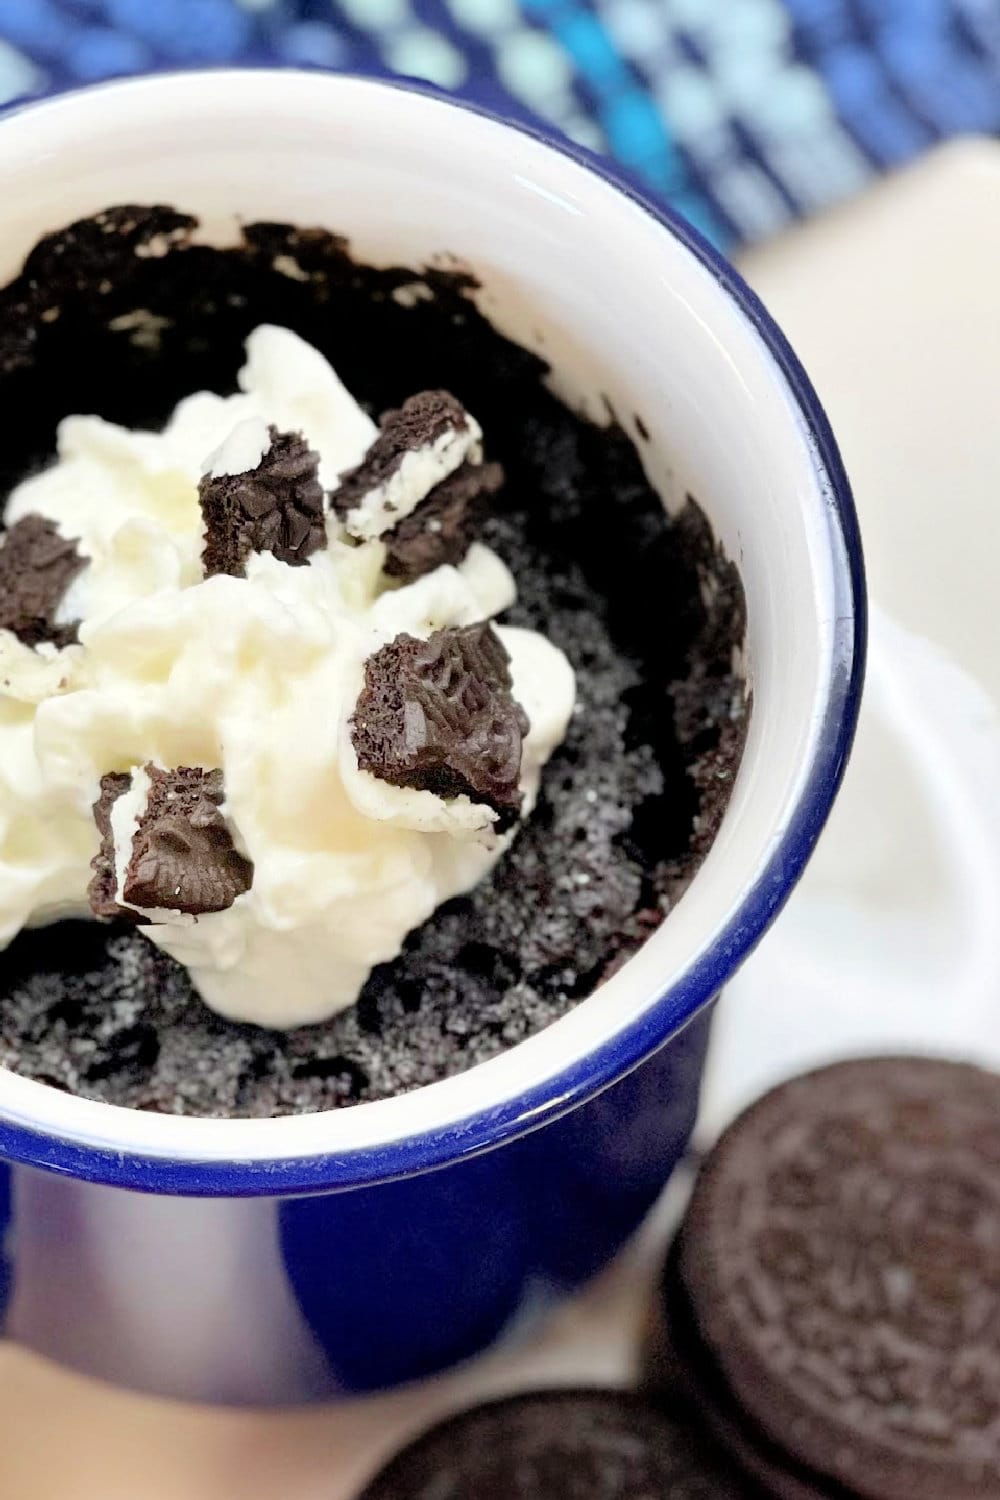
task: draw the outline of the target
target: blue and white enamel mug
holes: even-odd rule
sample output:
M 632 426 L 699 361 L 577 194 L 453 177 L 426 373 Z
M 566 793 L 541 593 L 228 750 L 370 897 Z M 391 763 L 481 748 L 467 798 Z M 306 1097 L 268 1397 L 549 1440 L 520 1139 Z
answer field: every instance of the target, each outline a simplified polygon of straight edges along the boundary
M 865 648 L 862 562 L 852 500 L 830 430 L 806 376 L 770 318 L 738 277 L 690 228 L 580 153 L 424 91 L 372 80 L 276 71 L 182 74 L 116 83 L 30 106 L 0 121 L 0 280 L 7 281 L 42 234 L 114 203 L 170 203 L 199 216 L 206 237 L 230 236 L 238 219 L 317 223 L 348 235 L 361 259 L 418 265 L 445 251 L 474 267 L 488 316 L 525 345 L 543 340 L 557 390 L 585 408 L 642 414 L 644 461 L 668 508 L 695 493 L 743 578 L 747 603 L 746 666 L 754 703 L 746 751 L 726 817 L 700 873 L 663 926 L 618 973 L 551 1028 L 462 1075 L 381 1103 L 267 1122 L 174 1118 L 86 1101 L 7 1072 L 0 1073 L 0 1200 L 6 1219 L 2 1289 L 6 1335 L 87 1371 L 149 1391 L 202 1400 L 281 1402 L 387 1387 L 468 1356 L 505 1335 L 528 1311 L 602 1267 L 638 1223 L 683 1153 L 695 1113 L 711 1001 L 781 908 L 818 837 L 841 778 L 857 714 Z

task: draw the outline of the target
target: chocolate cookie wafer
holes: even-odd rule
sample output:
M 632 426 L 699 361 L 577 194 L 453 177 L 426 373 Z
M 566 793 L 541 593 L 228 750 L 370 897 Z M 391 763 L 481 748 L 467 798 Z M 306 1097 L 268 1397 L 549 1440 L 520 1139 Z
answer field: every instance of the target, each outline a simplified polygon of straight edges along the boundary
M 1000 1495 L 1000 1077 L 964 1064 L 891 1057 L 838 1064 L 787 1083 L 754 1105 L 726 1133 L 705 1164 L 661 1287 L 667 1340 L 653 1359 L 659 1382 L 693 1399 L 712 1433 L 780 1500 L 993 1500 Z
M 150 763 L 132 773 L 109 773 L 102 777 L 99 797 L 93 810 L 101 843 L 92 865 L 94 873 L 88 894 L 94 914 L 104 917 L 129 916 L 134 912 L 150 918 L 158 912 L 173 911 L 196 917 L 228 909 L 252 885 L 253 865 L 236 847 L 222 810 L 224 798 L 222 771 L 183 766 L 167 770 Z M 136 790 L 137 777 L 139 795 L 134 812 L 134 825 L 128 828 L 121 869 L 117 869 L 114 811 L 120 800 Z
M 481 523 L 488 501 L 501 488 L 504 473 L 497 463 L 465 464 L 431 490 L 425 499 L 407 516 L 382 536 L 386 550 L 385 571 L 390 577 L 413 581 L 443 564 L 457 564 L 465 557 Z
M 331 504 L 351 535 L 363 540 L 383 533 L 411 512 L 430 490 L 467 461 L 482 462 L 481 429 L 452 394 L 442 390 L 427 390 L 407 398 L 400 408 L 388 411 L 382 417 L 379 432 L 361 463 L 341 476 L 340 486 L 331 494 Z
M 326 544 L 322 489 L 317 479 L 318 459 L 299 433 L 280 433 L 272 424 L 267 431 L 267 445 L 253 469 L 235 474 L 210 472 L 200 480 L 199 497 L 205 529 L 202 558 L 205 577 L 223 573 L 242 578 L 246 576 L 246 562 L 252 553 L 269 552 L 288 565 L 301 566 Z
M 69 586 L 88 561 L 80 554 L 75 540 L 64 538 L 51 520 L 39 515 L 27 515 L 0 534 L 0 629 L 8 629 L 26 645 L 35 646 L 45 641 L 61 647 L 76 641 L 78 624 L 57 624 L 57 612 Z
M 430 791 L 445 798 L 465 795 L 496 810 L 499 831 L 515 822 L 522 801 L 518 783 L 524 739 L 530 729 L 526 713 L 511 695 L 510 659 L 502 641 L 487 621 L 468 626 L 440 629 L 423 641 L 403 633 L 370 657 L 365 666 L 365 683 L 352 720 L 351 734 L 360 767 L 390 784 Z
M 714 1454 L 682 1420 L 672 1419 L 629 1393 L 606 1390 L 555 1390 L 521 1395 L 476 1407 L 435 1427 L 402 1452 L 370 1483 L 359 1500 L 751 1500 L 758 1493 Z

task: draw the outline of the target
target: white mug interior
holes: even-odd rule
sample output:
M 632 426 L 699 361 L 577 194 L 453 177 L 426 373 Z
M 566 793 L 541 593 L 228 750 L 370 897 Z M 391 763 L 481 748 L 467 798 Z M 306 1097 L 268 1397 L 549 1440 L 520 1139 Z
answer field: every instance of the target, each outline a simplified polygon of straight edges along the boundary
M 343 232 L 361 260 L 417 266 L 445 255 L 470 265 L 482 284 L 480 303 L 494 322 L 550 361 L 558 391 L 606 420 L 605 396 L 633 434 L 638 416 L 650 437 L 637 445 L 669 508 L 693 493 L 742 576 L 748 606 L 747 667 L 754 708 L 742 765 L 722 828 L 692 886 L 658 932 L 612 979 L 547 1030 L 467 1073 L 400 1097 L 339 1111 L 268 1121 L 215 1121 L 161 1116 L 82 1100 L 0 1069 L 0 1117 L 84 1145 L 181 1160 L 284 1160 L 350 1151 L 445 1128 L 539 1086 L 633 1021 L 686 972 L 731 919 L 789 823 L 811 766 L 834 671 L 836 594 L 825 479 L 788 381 L 749 318 L 705 266 L 667 227 L 601 177 L 529 136 L 434 98 L 370 81 L 277 71 L 167 76 L 106 86 L 29 108 L 0 123 L 0 282 L 8 282 L 40 235 L 115 203 L 166 203 L 200 217 L 202 238 L 226 243 L 242 220 L 284 220 Z M 649 630 L 657 630 L 657 599 L 649 599 Z

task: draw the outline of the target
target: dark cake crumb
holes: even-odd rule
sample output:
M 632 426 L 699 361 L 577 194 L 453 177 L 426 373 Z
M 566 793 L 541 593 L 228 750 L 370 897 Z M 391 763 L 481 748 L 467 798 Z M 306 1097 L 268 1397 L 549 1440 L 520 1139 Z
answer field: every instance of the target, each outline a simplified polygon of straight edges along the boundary
M 78 624 L 56 625 L 55 616 L 69 586 L 86 565 L 86 559 L 79 554 L 76 540 L 64 538 L 51 520 L 38 515 L 26 515 L 0 536 L 0 629 L 8 629 L 24 644 L 34 647 L 46 641 L 63 648 L 77 639 Z
M 617 425 L 599 428 L 570 412 L 544 386 L 545 363 L 496 332 L 471 303 L 469 274 L 432 268 L 418 274 L 432 295 L 404 307 L 391 294 L 417 279 L 413 267 L 361 268 L 335 235 L 274 224 L 248 225 L 243 247 L 226 251 L 183 242 L 194 221 L 170 210 L 120 209 L 42 242 L 21 278 L 0 292 L 0 390 L 9 424 L 0 460 L 0 487 L 9 488 L 51 454 L 58 420 L 69 411 L 95 410 L 130 427 L 161 424 L 177 401 L 195 389 L 234 390 L 245 338 L 262 321 L 292 328 L 330 357 L 344 382 L 374 413 L 398 406 L 410 392 L 432 386 L 451 390 L 480 421 L 508 479 L 481 534 L 514 572 L 519 596 L 509 622 L 541 629 L 567 653 L 577 675 L 578 706 L 563 744 L 546 767 L 538 805 L 491 876 L 411 935 L 400 957 L 374 971 L 357 1005 L 321 1025 L 281 1034 L 225 1021 L 201 1004 L 185 971 L 128 926 L 77 922 L 24 932 L 0 958 L 0 1062 L 29 1076 L 95 1099 L 152 1110 L 210 1116 L 267 1116 L 311 1111 L 389 1096 L 444 1077 L 503 1051 L 556 1019 L 641 946 L 690 881 L 727 804 L 748 712 L 736 652 L 743 639 L 742 593 L 735 567 L 720 554 L 704 516 L 692 501 L 672 520 L 646 479 L 634 447 Z M 138 309 L 161 321 L 157 347 L 111 326 Z M 172 238 L 183 247 L 162 256 L 135 253 L 156 238 Z M 274 260 L 288 255 L 302 268 L 302 280 L 273 271 Z
M 360 768 L 393 785 L 428 791 L 446 799 L 464 794 L 497 812 L 496 829 L 502 832 L 516 821 L 522 800 L 519 785 L 523 739 L 529 728 L 527 716 L 511 695 L 510 656 L 488 621 L 464 627 L 438 630 L 423 640 L 402 633 L 365 662 L 365 683 L 352 719 L 351 735 Z
M 199 496 L 205 527 L 205 540 L 202 558 L 205 577 L 222 573 L 244 578 L 247 560 L 252 553 L 269 552 L 284 563 L 303 566 L 315 552 L 326 546 L 323 491 L 317 477 L 319 460 L 300 434 L 279 433 L 273 425 L 268 429 L 270 444 L 255 469 L 238 475 L 204 475 L 199 485 Z
M 433 488 L 415 510 L 382 536 L 386 551 L 384 571 L 390 576 L 409 583 L 444 564 L 457 564 L 465 557 L 485 518 L 487 501 L 499 491 L 503 482 L 503 471 L 498 463 L 465 464 Z

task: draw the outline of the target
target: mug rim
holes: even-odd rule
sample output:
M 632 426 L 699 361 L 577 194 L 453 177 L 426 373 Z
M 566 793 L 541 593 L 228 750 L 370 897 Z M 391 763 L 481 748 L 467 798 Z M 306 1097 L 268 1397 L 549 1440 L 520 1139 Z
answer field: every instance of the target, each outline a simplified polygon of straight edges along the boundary
M 867 618 L 863 554 L 851 488 L 829 422 L 808 376 L 778 325 L 733 266 L 681 215 L 637 185 L 627 171 L 549 129 L 506 117 L 473 101 L 408 80 L 352 74 L 320 74 L 297 68 L 180 69 L 56 92 L 4 112 L 0 122 L 87 94 L 132 91 L 173 79 L 310 78 L 335 88 L 343 80 L 378 90 L 418 95 L 444 108 L 474 113 L 502 130 L 522 135 L 595 177 L 631 203 L 695 257 L 755 331 L 781 377 L 806 433 L 814 476 L 822 498 L 834 598 L 829 689 L 795 804 L 778 840 L 708 944 L 633 1018 L 583 1055 L 567 1062 L 533 1086 L 511 1089 L 502 1102 L 395 1139 L 306 1155 L 202 1156 L 176 1148 L 172 1155 L 79 1142 L 45 1129 L 0 1116 L 0 1160 L 51 1170 L 78 1179 L 143 1191 L 190 1196 L 282 1196 L 357 1187 L 414 1175 L 499 1146 L 561 1117 L 617 1081 L 672 1038 L 709 1003 L 763 935 L 793 889 L 823 827 L 840 784 L 856 729 L 864 676 Z M 276 1121 L 197 1121 L 222 1130 L 251 1126 L 259 1132 L 282 1122 Z M 94 1109 L 132 1114 L 127 1108 L 88 1101 Z M 425 1094 L 442 1085 L 431 1084 L 412 1092 Z M 350 1110 L 379 1107 L 377 1101 Z M 178 1116 L 181 1131 L 190 1122 Z

